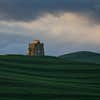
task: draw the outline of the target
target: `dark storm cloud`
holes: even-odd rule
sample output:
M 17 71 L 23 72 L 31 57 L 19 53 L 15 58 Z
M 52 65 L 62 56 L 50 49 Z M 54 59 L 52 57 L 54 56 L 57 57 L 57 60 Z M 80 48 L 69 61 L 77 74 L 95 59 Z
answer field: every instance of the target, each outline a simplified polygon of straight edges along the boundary
M 80 13 L 89 14 L 92 18 L 93 16 L 96 20 L 98 18 L 99 20 L 100 14 L 99 15 L 100 7 L 100 0 L 0 0 L 0 19 L 3 20 L 9 20 L 26 21 L 30 21 L 48 12 L 49 13 L 54 13 L 54 14 L 58 12 L 67 12 L 65 11 L 70 12 Z

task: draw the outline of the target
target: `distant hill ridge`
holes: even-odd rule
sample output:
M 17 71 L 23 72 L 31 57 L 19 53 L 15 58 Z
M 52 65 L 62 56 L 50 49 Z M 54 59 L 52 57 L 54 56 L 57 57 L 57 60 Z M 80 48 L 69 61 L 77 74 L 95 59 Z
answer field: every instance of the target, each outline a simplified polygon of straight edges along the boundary
M 65 54 L 58 57 L 68 60 L 78 61 L 83 62 L 89 62 L 100 63 L 100 53 L 98 53 L 87 51 L 78 51 L 80 52 L 76 52 L 67 54 Z

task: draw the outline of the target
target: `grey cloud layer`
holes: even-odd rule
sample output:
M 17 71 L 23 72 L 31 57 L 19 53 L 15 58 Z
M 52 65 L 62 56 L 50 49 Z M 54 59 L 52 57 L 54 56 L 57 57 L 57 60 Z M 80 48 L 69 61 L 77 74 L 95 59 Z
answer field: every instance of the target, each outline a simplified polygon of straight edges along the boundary
M 100 15 L 99 16 L 100 6 L 100 0 L 0 0 L 0 20 L 11 20 L 26 21 L 30 21 L 42 15 L 47 12 L 50 13 L 64 12 L 65 11 L 72 12 L 83 13 L 87 14 L 88 12 L 88 14 L 96 19 L 99 19 Z
M 27 48 L 27 46 L 29 42 L 31 39 L 32 38 L 24 35 L 13 34 L 9 34 L 2 32 L 0 32 L 0 54 L 14 54 L 12 53 L 19 54 L 26 54 Z

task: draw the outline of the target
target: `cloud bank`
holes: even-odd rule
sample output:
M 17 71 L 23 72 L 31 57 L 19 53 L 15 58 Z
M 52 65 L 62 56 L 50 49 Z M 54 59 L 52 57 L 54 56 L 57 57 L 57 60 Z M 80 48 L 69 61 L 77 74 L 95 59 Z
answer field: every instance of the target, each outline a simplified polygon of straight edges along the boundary
M 0 45 L 1 45 L 0 48 L 5 48 L 6 51 L 4 51 L 10 53 L 8 52 L 18 53 L 25 54 L 26 52 L 27 46 L 31 39 L 39 39 L 45 43 L 46 50 L 46 54 L 49 55 L 59 55 L 65 53 L 82 50 L 90 50 L 99 52 L 100 50 L 99 51 L 100 45 L 99 47 L 100 39 L 100 25 L 98 24 L 94 24 L 94 22 L 89 17 L 83 16 L 80 14 L 75 13 L 71 13 L 67 12 L 67 13 L 60 14 L 59 16 L 56 16 L 48 13 L 41 17 L 35 20 L 33 20 L 30 22 L 14 22 L 0 21 L 0 40 L 2 41 Z M 8 51 L 9 49 L 9 52 Z M 10 51 L 11 49 L 11 52 Z
M 26 54 L 28 44 L 31 40 L 35 39 L 39 39 L 45 43 L 46 53 L 48 55 L 59 55 L 65 53 L 82 50 L 87 50 L 100 52 L 100 45 L 99 47 L 100 39 L 100 11 L 100 0 L 0 0 L 0 41 L 1 39 L 0 46 L 0 54 L 13 53 L 22 54 Z

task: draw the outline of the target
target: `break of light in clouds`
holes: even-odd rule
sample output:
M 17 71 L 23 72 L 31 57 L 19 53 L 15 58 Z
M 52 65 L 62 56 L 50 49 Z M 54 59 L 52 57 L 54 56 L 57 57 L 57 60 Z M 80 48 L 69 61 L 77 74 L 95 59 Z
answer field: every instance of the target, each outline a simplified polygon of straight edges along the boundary
M 19 37 L 21 34 L 21 38 L 20 38 L 16 36 L 13 38 L 16 38 L 15 45 L 12 45 L 12 44 L 14 41 L 12 38 L 12 43 L 11 42 L 12 47 L 10 45 L 9 50 L 10 48 L 14 47 L 16 51 L 16 46 L 17 48 L 18 46 L 20 50 L 19 50 L 17 49 L 18 51 L 22 50 L 21 45 L 23 46 L 22 47 L 26 45 L 24 44 L 30 42 L 29 41 L 29 36 L 31 41 L 32 37 L 34 38 L 32 39 L 39 39 L 45 42 L 46 44 L 47 54 L 52 54 L 57 55 L 62 54 L 66 52 L 81 50 L 87 50 L 90 48 L 91 51 L 91 45 L 93 50 L 97 50 L 98 47 L 99 50 L 100 36 L 100 25 L 97 24 L 97 25 L 92 22 L 92 19 L 87 18 L 89 17 L 84 16 L 74 13 L 62 13 L 58 15 L 60 16 L 55 16 L 51 14 L 46 14 L 42 17 L 36 20 L 34 20 L 30 22 L 10 22 L 10 23 L 6 21 L 2 21 L 1 20 L 0 25 L 2 28 L 0 28 L 0 31 L 6 33 L 7 35 L 11 35 L 11 32 L 13 35 L 13 33 L 18 35 L 19 33 Z M 25 46 L 23 51 L 25 54 Z M 97 48 L 95 48 L 95 47 L 97 44 Z M 28 38 L 26 38 L 27 36 Z M 17 40 L 18 38 L 18 42 Z M 28 40 L 27 42 L 26 41 L 27 40 Z M 19 42 L 19 46 L 18 45 Z M 22 41 L 21 40 L 22 38 Z M 19 41 L 20 39 L 20 42 Z M 25 43 L 24 41 L 25 40 Z M 21 43 L 22 42 L 22 45 Z
M 65 53 L 83 50 L 87 50 L 98 52 L 100 52 L 100 45 L 99 47 L 100 39 L 100 18 L 99 20 L 100 14 L 99 15 L 100 8 L 100 4 L 99 0 L 52 0 L 23 0 L 0 0 L 0 41 L 1 39 L 0 46 L 0 54 L 13 53 L 26 54 L 28 43 L 33 39 L 39 39 L 45 43 L 46 50 L 46 54 L 49 55 L 59 55 Z

